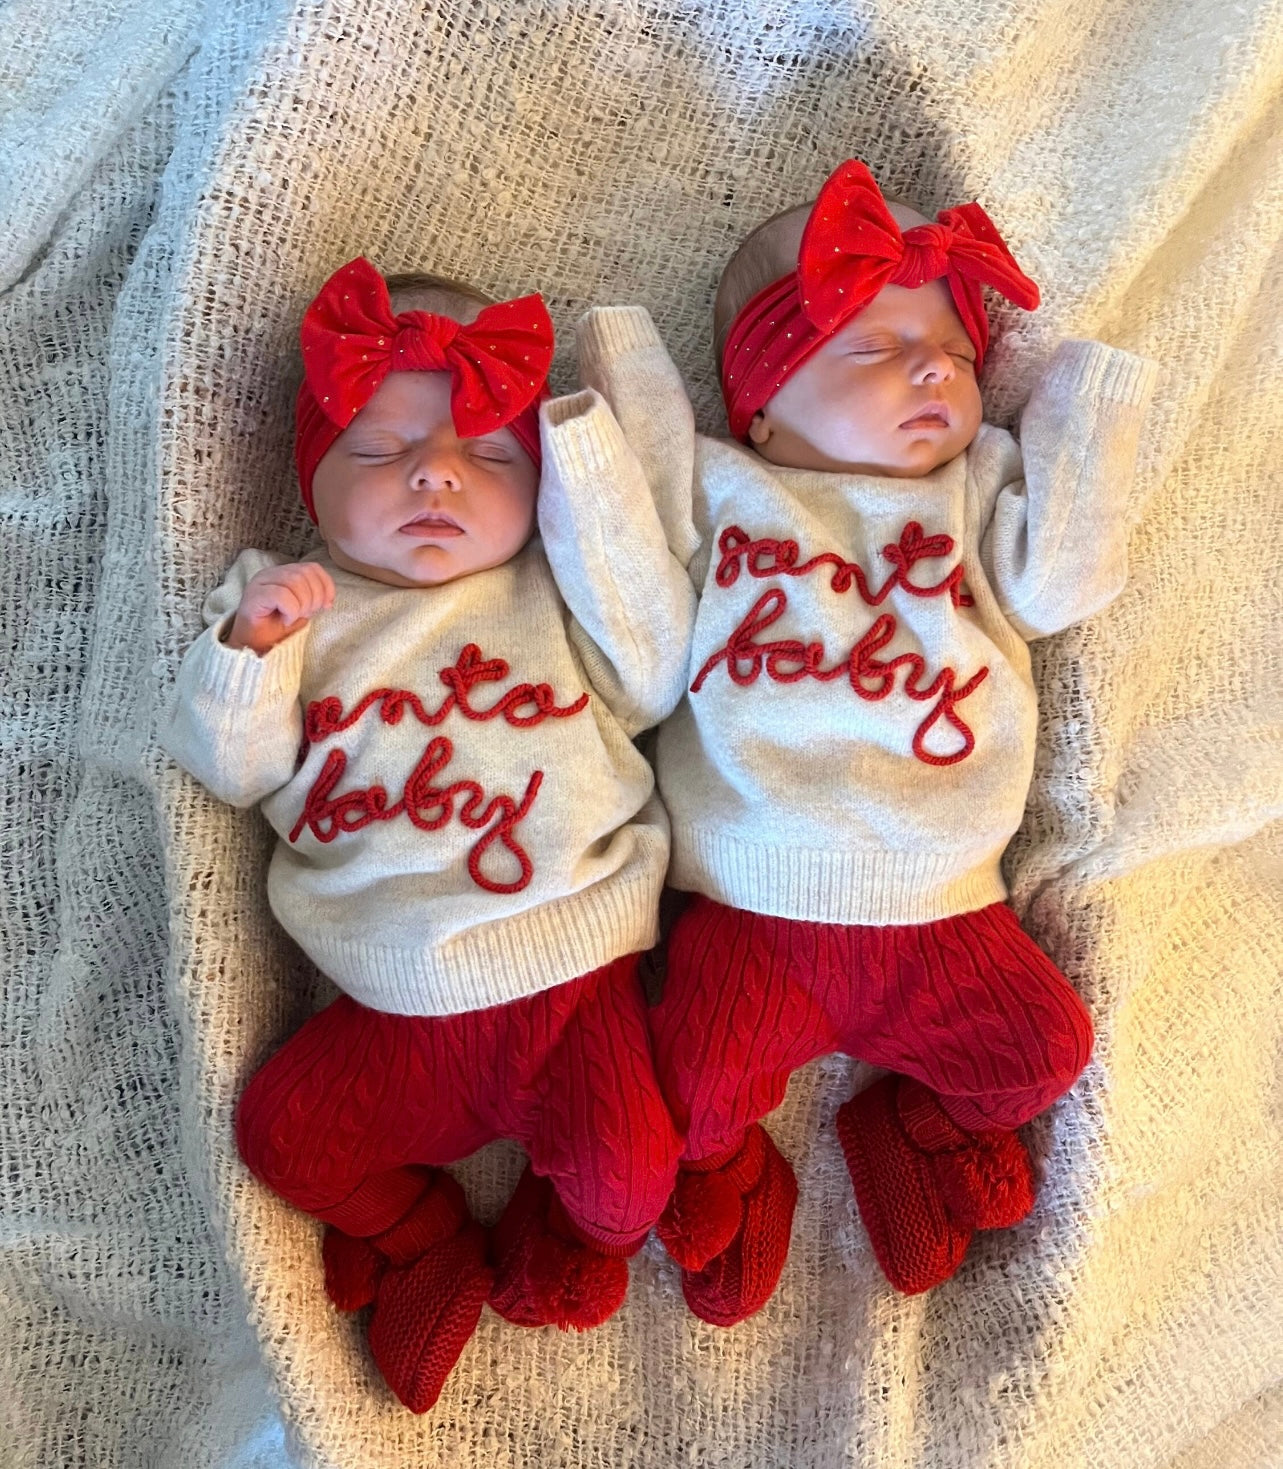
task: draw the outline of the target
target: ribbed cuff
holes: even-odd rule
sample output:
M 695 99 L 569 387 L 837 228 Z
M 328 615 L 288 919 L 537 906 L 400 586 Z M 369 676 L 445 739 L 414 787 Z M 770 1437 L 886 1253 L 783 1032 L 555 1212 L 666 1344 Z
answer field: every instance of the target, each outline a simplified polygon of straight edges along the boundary
M 1095 341 L 1071 339 L 1061 343 L 1054 354 L 1044 385 L 1047 389 L 1074 395 L 1087 393 L 1125 405 L 1144 406 L 1152 395 L 1158 376 L 1158 365 L 1149 359 Z
M 576 326 L 577 341 L 581 362 L 588 353 L 611 358 L 636 349 L 664 346 L 662 340 L 648 311 L 644 307 L 624 306 L 594 308 L 581 317 Z
M 927 923 L 985 907 L 1008 896 L 1000 871 L 1001 846 L 987 853 L 924 853 L 801 849 L 773 844 L 744 842 L 715 829 L 674 823 L 668 883 L 675 888 L 702 893 L 728 906 L 799 921 L 878 926 Z
M 566 467 L 575 476 L 586 474 L 598 475 L 610 472 L 627 452 L 627 445 L 621 430 L 604 399 L 595 390 L 588 389 L 551 400 L 541 407 L 544 458 Z
M 245 707 L 282 697 L 295 698 L 299 690 L 307 627 L 301 628 L 262 656 L 248 648 L 232 649 L 221 640 L 229 629 L 236 614 L 230 612 L 193 645 L 189 674 L 199 692 L 222 704 Z
M 656 833 L 648 837 L 631 876 L 611 878 L 575 895 L 551 901 L 529 911 L 489 921 L 441 941 L 426 933 L 422 944 L 398 947 L 351 937 L 352 924 L 340 925 L 276 886 L 277 866 L 269 872 L 269 897 L 276 916 L 314 962 L 350 996 L 371 1009 L 405 1015 L 451 1015 L 508 1003 L 595 970 L 626 954 L 650 949 L 658 937 L 658 898 L 663 879 L 665 842 Z

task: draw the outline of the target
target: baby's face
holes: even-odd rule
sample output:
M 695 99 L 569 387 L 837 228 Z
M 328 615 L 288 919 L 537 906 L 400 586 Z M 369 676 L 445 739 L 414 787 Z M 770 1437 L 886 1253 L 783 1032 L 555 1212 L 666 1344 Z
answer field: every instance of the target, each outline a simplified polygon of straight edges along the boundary
M 392 372 L 322 459 L 313 478 L 313 498 L 319 529 L 336 564 L 380 582 L 401 587 L 437 585 L 508 562 L 528 540 L 534 527 L 539 470 L 507 427 L 479 437 L 459 438 L 450 414 L 450 372 Z
M 973 439 L 981 422 L 981 399 L 975 376 L 975 352 L 944 281 L 937 279 L 915 289 L 887 285 L 866 308 L 812 354 L 772 397 L 750 425 L 750 439 L 757 452 L 776 465 L 835 472 L 856 472 L 908 478 L 921 476 L 959 455 Z

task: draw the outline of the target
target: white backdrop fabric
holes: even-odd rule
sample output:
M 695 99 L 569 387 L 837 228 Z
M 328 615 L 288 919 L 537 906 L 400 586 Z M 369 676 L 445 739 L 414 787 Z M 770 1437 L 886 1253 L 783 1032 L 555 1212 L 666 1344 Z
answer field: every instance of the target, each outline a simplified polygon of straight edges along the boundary
M 9 1466 L 657 1469 L 857 1469 L 1264 1469 L 1283 1461 L 1283 1182 L 1280 973 L 1283 950 L 1283 474 L 1283 0 L 798 0 L 439 0 L 98 0 L 16 0 L 0 14 L 0 871 L 0 1301 L 3 1305 L 0 1461 Z M 707 336 L 719 265 L 753 222 L 807 196 L 848 155 L 927 210 L 979 196 L 1045 294 L 1037 314 L 1004 313 L 986 387 L 990 417 L 1008 424 L 1058 338 L 1093 334 L 1163 364 L 1131 518 L 1131 582 L 1114 607 L 1037 649 L 1042 715 L 1036 779 L 1007 867 L 1018 911 L 1091 1006 L 1099 1047 L 1080 1084 L 1029 1132 L 1044 1178 L 1036 1213 L 1016 1230 L 981 1237 L 958 1278 L 924 1297 L 901 1299 L 882 1280 L 853 1207 L 831 1120 L 863 1070 L 835 1057 L 800 1073 L 771 1125 L 802 1183 L 793 1251 L 776 1298 L 754 1321 L 724 1333 L 686 1314 L 674 1269 L 652 1241 L 634 1263 L 629 1302 L 608 1326 L 583 1336 L 518 1331 L 487 1311 L 434 1412 L 417 1419 L 396 1406 L 319 1287 L 318 1228 L 253 1185 L 234 1156 L 230 1112 L 247 1076 L 324 995 L 265 908 L 266 825 L 216 803 L 166 761 L 153 740 L 158 710 L 208 590 L 244 545 L 307 546 L 289 461 L 297 317 L 324 277 L 350 255 L 456 275 L 498 294 L 541 288 L 562 333 L 556 386 L 573 383 L 572 322 L 588 303 L 647 305 L 685 371 L 705 429 L 721 426 Z M 501 1144 L 459 1170 L 479 1215 L 492 1218 L 521 1161 Z

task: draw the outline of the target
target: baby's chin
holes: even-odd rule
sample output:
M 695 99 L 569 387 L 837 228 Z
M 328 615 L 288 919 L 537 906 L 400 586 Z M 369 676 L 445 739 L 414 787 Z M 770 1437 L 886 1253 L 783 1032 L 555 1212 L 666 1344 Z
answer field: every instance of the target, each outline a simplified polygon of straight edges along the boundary
M 924 477 L 957 457 L 963 448 L 942 449 L 932 446 L 930 450 L 919 454 L 910 453 L 898 457 L 895 462 L 864 471 L 885 477 L 912 479 Z
M 470 545 L 466 553 L 453 544 L 412 544 L 399 554 L 383 555 L 378 547 L 346 545 L 335 539 L 327 539 L 326 544 L 331 558 L 338 567 L 378 583 L 404 589 L 439 587 L 480 572 L 493 569 L 511 560 L 522 547 L 503 544 L 479 553 L 477 547 Z

